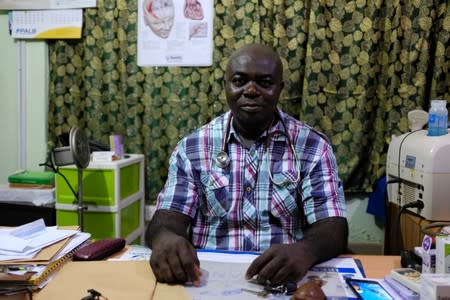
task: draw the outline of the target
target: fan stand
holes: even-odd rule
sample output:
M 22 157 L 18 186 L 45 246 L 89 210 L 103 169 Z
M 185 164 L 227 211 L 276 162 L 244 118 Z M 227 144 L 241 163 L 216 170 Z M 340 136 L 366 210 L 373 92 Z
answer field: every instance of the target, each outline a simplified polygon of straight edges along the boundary
M 73 127 L 70 131 L 70 147 L 72 154 L 75 165 L 76 163 L 78 177 L 77 208 L 78 220 L 78 224 L 82 232 L 84 229 L 84 212 L 86 208 L 83 202 L 83 170 L 89 165 L 90 157 L 90 153 L 89 144 L 87 139 L 83 132 L 77 127 Z
M 90 155 L 89 142 L 85 134 L 77 127 L 71 127 L 69 134 L 69 146 L 64 146 L 59 148 L 55 148 L 52 153 L 52 165 L 61 166 L 75 164 L 77 169 L 78 177 L 78 192 L 74 191 L 65 177 L 63 176 L 67 183 L 70 187 L 76 198 L 77 202 L 77 207 L 78 221 L 81 232 L 84 230 L 84 222 L 83 218 L 84 210 L 88 209 L 83 205 L 83 189 L 82 185 L 83 177 L 83 170 L 89 165 L 90 159 Z
M 78 202 L 77 208 L 78 220 L 78 224 L 80 228 L 80 232 L 81 230 L 83 233 L 84 227 L 84 213 L 85 207 L 83 203 L 83 196 L 82 183 L 83 173 L 83 169 L 77 167 L 78 179 L 78 190 L 77 194 Z

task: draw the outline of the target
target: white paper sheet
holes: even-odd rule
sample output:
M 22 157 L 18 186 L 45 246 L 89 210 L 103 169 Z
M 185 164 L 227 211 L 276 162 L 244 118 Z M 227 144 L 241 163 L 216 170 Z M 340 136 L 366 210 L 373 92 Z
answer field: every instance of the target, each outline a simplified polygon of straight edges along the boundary
M 26 259 L 32 257 L 43 248 L 80 232 L 76 230 L 70 230 L 58 229 L 55 227 L 46 227 L 43 219 L 37 220 L 18 227 L 12 230 L 10 229 L 0 229 L 0 261 L 14 259 Z

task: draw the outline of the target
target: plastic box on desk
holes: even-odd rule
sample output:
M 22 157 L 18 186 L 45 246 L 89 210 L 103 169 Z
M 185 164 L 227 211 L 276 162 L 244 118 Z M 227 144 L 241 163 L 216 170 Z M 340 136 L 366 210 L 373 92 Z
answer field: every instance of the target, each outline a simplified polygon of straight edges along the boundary
M 87 209 L 84 213 L 84 231 L 91 232 L 93 239 L 101 239 L 110 237 L 120 237 L 126 239 L 127 243 L 137 242 L 144 243 L 144 204 L 145 200 L 144 189 L 144 156 L 140 154 L 129 154 L 125 159 L 109 162 L 91 162 L 83 172 L 83 202 Z M 78 224 L 77 201 L 69 187 L 61 175 L 57 174 L 56 179 L 56 221 L 58 226 L 73 225 Z M 59 167 L 59 170 L 67 179 L 74 190 L 78 189 L 78 171 L 75 165 Z

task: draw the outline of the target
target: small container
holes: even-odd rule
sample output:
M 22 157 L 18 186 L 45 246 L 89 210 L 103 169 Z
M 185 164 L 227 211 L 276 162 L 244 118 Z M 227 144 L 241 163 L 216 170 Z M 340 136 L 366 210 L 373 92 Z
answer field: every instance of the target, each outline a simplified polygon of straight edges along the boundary
M 431 100 L 431 106 L 428 117 L 428 136 L 440 136 L 444 135 L 448 133 L 448 111 L 446 107 L 448 101 L 444 100 Z

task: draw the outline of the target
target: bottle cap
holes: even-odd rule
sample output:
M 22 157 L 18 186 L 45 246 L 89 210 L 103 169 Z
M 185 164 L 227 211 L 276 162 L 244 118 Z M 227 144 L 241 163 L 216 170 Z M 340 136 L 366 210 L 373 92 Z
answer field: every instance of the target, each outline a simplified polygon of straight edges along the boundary
M 428 113 L 423 110 L 417 109 L 418 110 L 413 110 L 408 113 L 409 126 L 412 132 L 413 131 L 418 130 L 423 128 L 423 126 L 427 123 L 428 119 Z
M 447 101 L 445 100 L 435 99 L 437 100 L 432 100 L 431 103 L 432 106 L 445 107 L 446 107 L 447 103 Z

